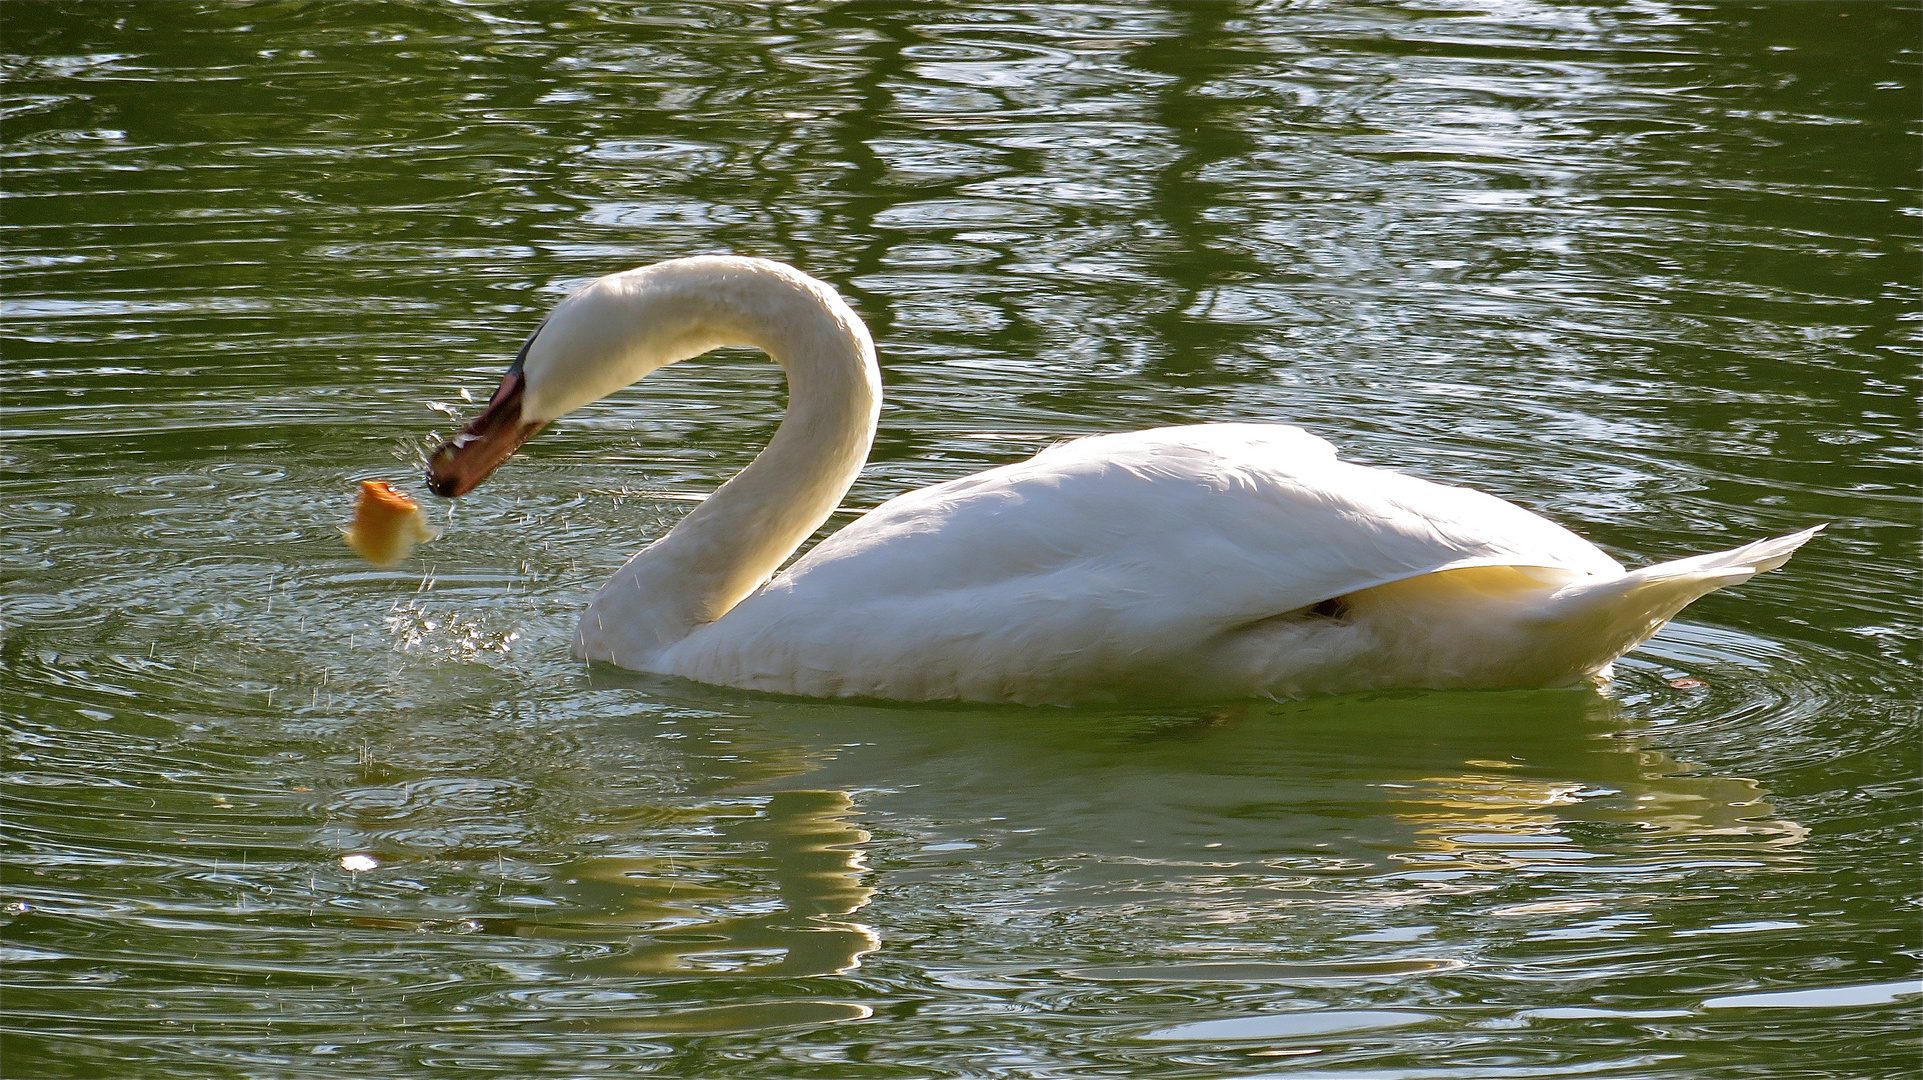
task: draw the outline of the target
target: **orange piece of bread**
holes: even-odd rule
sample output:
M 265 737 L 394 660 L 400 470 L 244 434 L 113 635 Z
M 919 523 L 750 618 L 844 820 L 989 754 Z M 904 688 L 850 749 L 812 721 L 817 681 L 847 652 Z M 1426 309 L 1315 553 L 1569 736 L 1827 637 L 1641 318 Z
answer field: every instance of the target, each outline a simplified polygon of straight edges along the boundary
M 433 539 L 437 534 L 425 524 L 418 504 L 383 480 L 362 481 L 352 524 L 341 529 L 347 544 L 368 561 L 380 566 L 393 566 L 404 560 L 418 543 Z

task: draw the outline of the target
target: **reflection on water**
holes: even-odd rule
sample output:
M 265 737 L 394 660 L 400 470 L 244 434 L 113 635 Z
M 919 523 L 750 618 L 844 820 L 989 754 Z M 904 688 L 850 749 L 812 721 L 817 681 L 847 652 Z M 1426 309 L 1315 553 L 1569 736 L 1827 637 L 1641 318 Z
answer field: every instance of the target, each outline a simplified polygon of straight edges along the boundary
M 1778 867 L 1808 830 L 1775 816 L 1755 781 L 1709 775 L 1643 743 L 1608 699 L 1583 691 L 1488 696 L 1475 719 L 1436 716 L 1432 702 L 1376 703 L 1368 755 L 1339 753 L 1327 743 L 1351 738 L 1341 707 L 1240 707 L 1193 714 L 1065 717 L 1038 741 L 1030 717 L 963 713 L 939 721 L 882 710 L 765 702 L 754 722 L 778 779 L 741 779 L 768 771 L 762 761 L 731 761 L 724 794 L 770 793 L 672 815 L 702 839 L 665 854 L 591 856 L 551 868 L 543 912 L 481 921 L 489 932 L 608 944 L 612 950 L 574 963 L 569 970 L 592 976 L 695 973 L 759 976 L 846 973 L 882 944 L 873 927 L 847 920 L 889 882 L 865 862 L 871 835 L 850 819 L 870 814 L 899 828 L 912 821 L 920 843 L 908 861 L 952 868 L 1074 855 L 1048 867 L 1047 907 L 1133 903 L 1143 889 L 1107 890 L 1148 867 L 1160 875 L 1151 891 L 1204 899 L 1210 909 L 1234 900 L 1238 916 L 1328 894 L 1329 881 L 1379 879 L 1376 902 L 1394 904 L 1451 879 L 1450 891 L 1479 890 L 1462 871 L 1593 872 L 1622 863 Z M 859 777 L 887 780 L 861 793 L 796 786 Z M 1560 901 L 1502 914 L 1552 913 L 1595 905 Z M 1091 740 L 1103 750 L 1064 749 L 1064 736 Z M 1400 973 L 1434 968 L 1433 962 L 1394 961 Z M 1452 738 L 1437 745 L 1437 723 L 1453 723 Z M 1539 730 L 1531 740 L 1515 737 L 1522 723 Z
M 776 793 L 753 804 L 733 803 L 718 807 L 648 808 L 648 816 L 694 828 L 705 842 L 669 854 L 596 854 L 543 868 L 539 896 L 510 900 L 506 906 L 528 905 L 529 913 L 472 917 L 452 924 L 458 930 L 599 945 L 596 949 L 573 953 L 567 972 L 583 978 L 662 975 L 801 976 L 851 972 L 862 957 L 880 946 L 873 927 L 846 920 L 873 896 L 861 846 L 870 835 L 846 821 L 855 810 L 847 792 L 790 790 Z M 358 920 L 362 925 L 414 929 L 421 921 L 389 916 Z M 375 869 L 375 859 L 349 855 L 365 861 L 358 869 Z M 431 925 L 446 926 L 446 908 Z
M 872 927 L 845 920 L 871 898 L 861 846 L 870 835 L 847 822 L 854 804 L 845 792 L 788 790 L 771 795 L 753 816 L 714 821 L 714 836 L 726 855 L 594 856 L 554 870 L 560 881 L 553 898 L 573 909 L 565 919 L 490 919 L 489 931 L 565 939 L 626 942 L 626 950 L 579 962 L 575 970 L 588 977 L 705 972 L 744 976 L 802 976 L 848 972 L 881 943 Z M 723 882 L 763 865 L 772 881 L 773 898 Z
M 1407 807 L 1396 816 L 1416 825 L 1423 849 L 1519 861 L 1556 858 L 1553 845 L 1569 840 L 1557 831 L 1564 822 L 1614 823 L 1665 837 L 1738 837 L 1776 847 L 1794 845 L 1809 831 L 1793 822 L 1773 818 L 1762 789 L 1751 779 L 1704 776 L 1660 750 L 1628 747 L 1620 758 L 1628 767 L 1615 776 L 1592 776 L 1577 780 L 1548 780 L 1520 777 L 1500 771 L 1520 768 L 1515 762 L 1470 760 L 1471 771 L 1414 780 Z
M 1207 873 L 1244 865 L 1358 876 L 1422 868 L 1541 868 L 1665 852 L 1708 858 L 1717 850 L 1775 862 L 1788 857 L 1808 830 L 1777 815 L 1752 779 L 1712 775 L 1655 747 L 1613 699 L 1584 690 L 1459 696 L 1414 695 L 1127 714 L 1066 711 L 1039 725 L 1028 713 L 928 714 L 771 701 L 755 706 L 762 737 L 778 741 L 807 732 L 813 741 L 790 743 L 779 756 L 813 764 L 804 772 L 749 783 L 742 791 L 831 784 L 855 792 L 858 808 L 875 821 L 915 820 L 927 853 L 974 862 L 1074 849 L 1078 861 L 1207 866 Z M 1367 709 L 1367 748 L 1357 747 L 1353 713 Z
M 682 801 L 600 807 L 596 832 L 625 821 L 642 831 L 588 842 L 569 858 L 500 875 L 495 896 L 472 895 L 463 913 L 432 893 L 433 912 L 390 909 L 358 925 L 487 934 L 560 945 L 522 975 L 558 988 L 513 994 L 571 1030 L 640 1033 L 765 1031 L 861 1019 L 873 1010 L 861 1001 L 773 998 L 690 1008 L 702 999 L 636 997 L 636 980 L 749 987 L 859 971 L 868 955 L 916 956 L 939 933 L 943 985 L 993 991 L 1029 986 L 1052 963 L 1035 954 L 1032 928 L 1067 918 L 1082 928 L 1064 986 L 1165 985 L 1227 1005 L 1254 987 L 1291 987 L 1339 1001 L 1362 987 L 1396 987 L 1398 1001 L 1435 1007 L 1443 979 L 1503 965 L 1547 943 L 1619 943 L 1618 965 L 1649 948 L 1649 930 L 1675 919 L 1678 880 L 1794 868 L 1807 828 L 1778 816 L 1754 780 L 1712 775 L 1655 747 L 1616 701 L 1588 690 L 1456 695 L 1408 694 L 1141 713 L 1056 709 L 1043 725 L 1030 710 L 916 710 L 777 700 L 600 668 L 596 687 L 646 686 L 673 711 L 655 725 L 673 737 L 649 767 L 681 776 Z M 1265 1019 L 1209 1021 L 1150 1030 L 1148 1041 L 1300 1039 L 1350 1029 L 1346 1013 L 1323 1009 Z M 585 732 L 601 758 L 625 759 L 634 739 L 614 720 Z M 336 802 L 358 813 L 362 843 L 395 836 L 364 797 Z M 1488 919 L 1506 935 L 1472 945 L 1434 920 Z M 1781 918 L 1721 933 L 1763 933 L 1806 925 Z M 1143 938 L 1096 929 L 1112 920 L 1153 931 Z M 1675 1016 L 1696 1016 L 1697 1002 L 1667 999 Z M 1402 1027 L 1370 1020 L 1354 1030 Z

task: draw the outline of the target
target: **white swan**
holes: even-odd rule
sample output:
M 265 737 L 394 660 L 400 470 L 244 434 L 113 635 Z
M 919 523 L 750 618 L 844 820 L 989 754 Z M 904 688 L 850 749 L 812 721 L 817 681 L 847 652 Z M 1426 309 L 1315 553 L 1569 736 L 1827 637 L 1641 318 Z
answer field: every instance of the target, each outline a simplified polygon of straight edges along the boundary
M 864 463 L 875 431 L 881 385 L 867 329 L 831 287 L 778 262 L 738 257 L 695 257 L 602 277 L 564 299 L 536 331 L 483 413 L 432 457 L 427 480 L 439 495 L 464 495 L 544 424 L 679 360 L 727 345 L 761 348 L 787 370 L 791 405 L 771 443 L 749 466 L 619 570 L 588 606 L 574 646 L 577 656 L 703 682 L 800 696 L 1063 703 L 1133 696 L 1189 697 L 1286 696 L 1387 687 L 1480 688 L 1561 686 L 1607 677 L 1611 663 L 1700 595 L 1779 566 L 1820 528 L 1629 572 L 1595 546 L 1550 521 L 1487 494 L 1339 461 L 1329 443 L 1289 425 L 1207 424 L 1080 438 L 1016 463 L 902 495 L 865 514 L 777 574 L 778 567 L 833 511 Z

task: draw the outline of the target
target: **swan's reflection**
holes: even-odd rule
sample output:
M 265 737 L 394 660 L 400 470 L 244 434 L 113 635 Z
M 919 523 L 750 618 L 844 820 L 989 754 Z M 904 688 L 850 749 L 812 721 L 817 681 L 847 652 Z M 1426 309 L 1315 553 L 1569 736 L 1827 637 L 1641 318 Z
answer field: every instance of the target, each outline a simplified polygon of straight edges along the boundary
M 863 810 L 889 822 L 892 839 L 880 889 L 892 881 L 925 880 L 941 866 L 965 878 L 969 862 L 1050 864 L 1052 901 L 1098 902 L 1149 880 L 1202 879 L 1228 870 L 1370 876 L 1445 865 L 1452 855 L 1474 865 L 1581 859 L 1617 864 L 1673 854 L 1741 850 L 1746 858 L 1785 859 L 1806 830 L 1777 816 L 1753 780 L 1713 775 L 1658 748 L 1618 701 L 1593 691 L 1416 693 L 1130 714 L 1092 710 L 897 709 L 709 696 L 707 702 L 737 732 L 744 723 L 785 748 L 780 758 L 809 763 L 803 775 L 750 777 L 734 762 L 686 762 L 736 792 L 767 792 L 791 785 L 859 792 Z M 698 737 L 678 745 L 699 754 Z
M 563 922 L 536 919 L 490 920 L 490 929 L 522 936 L 628 942 L 627 948 L 578 962 L 583 974 L 616 976 L 706 973 L 760 976 L 795 976 L 846 972 L 858 966 L 860 957 L 880 947 L 872 928 L 846 918 L 867 904 L 874 891 L 862 882 L 867 871 L 862 850 L 870 835 L 847 820 L 855 810 L 847 792 L 828 790 L 786 790 L 771 794 L 756 814 L 734 807 L 714 811 L 710 853 L 590 857 L 562 870 L 558 890 L 574 910 Z M 773 879 L 774 897 L 742 878 Z
M 1787 848 L 1808 836 L 1806 827 L 1774 816 L 1761 787 L 1748 778 L 1701 776 L 1695 767 L 1662 751 L 1630 745 L 1620 754 L 1599 758 L 1593 763 L 1620 768 L 1594 771 L 1580 779 L 1554 779 L 1515 774 L 1521 766 L 1513 761 L 1469 760 L 1466 770 L 1416 779 L 1396 816 L 1414 825 L 1417 847 L 1426 852 L 1455 852 L 1480 863 L 1553 861 L 1574 843 L 1560 831 L 1576 823 L 1629 826 L 1646 842 L 1669 838 L 1715 839 L 1742 848 Z
M 1080 921 L 1105 908 L 1159 921 L 1244 921 L 1289 909 L 1342 911 L 1347 922 L 1451 893 L 1555 887 L 1562 874 L 1515 876 L 1513 867 L 1568 869 L 1602 892 L 1639 895 L 1650 863 L 1760 866 L 1793 860 L 1803 828 L 1776 815 L 1752 780 L 1711 775 L 1655 747 L 1618 702 L 1590 691 L 1413 694 L 1165 712 L 897 708 L 776 700 L 649 684 L 650 695 L 677 693 L 678 739 L 645 749 L 690 784 L 679 808 L 636 811 L 674 816 L 669 830 L 635 837 L 627 853 L 588 857 L 558 871 L 548 892 L 573 912 L 563 918 L 488 919 L 495 931 L 599 944 L 601 952 L 577 953 L 570 970 L 605 977 L 814 975 L 850 971 L 881 944 L 876 930 L 852 917 L 891 884 L 919 904 L 1070 913 Z M 856 817 L 888 823 L 885 842 L 855 824 Z

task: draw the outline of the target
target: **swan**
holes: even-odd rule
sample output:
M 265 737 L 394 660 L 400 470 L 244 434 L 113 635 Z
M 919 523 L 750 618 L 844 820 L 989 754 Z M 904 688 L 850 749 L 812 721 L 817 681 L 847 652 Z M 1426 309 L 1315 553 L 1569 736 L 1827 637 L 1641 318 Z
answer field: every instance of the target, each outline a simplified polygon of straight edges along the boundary
M 662 367 L 726 345 L 761 349 L 787 371 L 790 406 L 770 443 L 749 465 L 618 570 L 585 609 L 573 647 L 577 657 L 712 684 L 805 697 L 1069 704 L 1130 698 L 1289 697 L 1390 687 L 1503 688 L 1568 686 L 1607 679 L 1611 664 L 1699 596 L 1780 566 L 1822 527 L 1631 571 L 1568 529 L 1492 495 L 1339 460 L 1331 444 L 1296 427 L 1266 423 L 1213 423 L 1075 438 L 1023 461 L 903 494 L 875 507 L 782 570 L 780 565 L 830 516 L 864 464 L 875 432 L 882 391 L 872 341 L 862 321 L 830 286 L 778 261 L 700 255 L 594 279 L 561 301 L 533 333 L 482 412 L 429 458 L 428 487 L 450 499 L 468 493 L 541 427 Z

